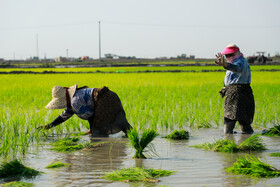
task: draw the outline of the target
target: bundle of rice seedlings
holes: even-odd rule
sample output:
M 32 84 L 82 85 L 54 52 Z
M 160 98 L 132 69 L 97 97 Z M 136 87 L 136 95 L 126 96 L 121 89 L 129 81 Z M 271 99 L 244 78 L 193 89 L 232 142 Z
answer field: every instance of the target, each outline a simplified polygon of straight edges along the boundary
M 256 134 L 254 135 L 249 138 L 248 138 L 239 145 L 238 148 L 241 151 L 257 151 L 266 150 L 266 149 L 261 138 L 260 139 L 260 134 Z
M 268 136 L 280 136 L 280 125 L 274 125 L 274 126 L 267 131 L 268 132 L 263 133 L 263 135 Z
M 105 173 L 105 174 L 103 178 L 105 178 L 109 180 L 119 181 L 130 182 L 140 181 L 147 182 L 156 182 L 160 181 L 155 178 L 157 178 L 165 176 L 168 176 L 175 172 L 175 171 L 162 170 L 158 169 L 147 169 L 136 167 L 132 168 L 130 168 L 118 170 L 114 171 L 115 172 Z
M 0 184 L 4 187 L 28 187 L 35 186 L 33 185 L 35 184 L 21 181 L 12 181 L 14 182 L 9 182 L 4 184 Z
M 269 156 L 276 157 L 280 157 L 280 153 L 278 152 L 273 152 L 275 153 L 270 153 Z
M 199 148 L 203 148 L 205 150 L 212 150 L 216 152 L 238 152 L 238 150 L 237 146 L 232 140 L 224 139 L 220 139 L 212 143 L 205 143 L 197 145 L 191 146 L 192 147 Z
M 8 162 L 3 162 L 0 167 L 0 178 L 13 177 L 19 177 L 30 178 L 36 176 L 40 174 L 40 172 L 34 169 L 24 166 L 19 160 L 15 159 L 15 160 Z
M 72 164 L 66 163 L 62 163 L 61 161 L 57 161 L 56 163 L 55 161 L 51 162 L 48 166 L 45 167 L 49 169 L 51 168 L 55 168 L 64 167 L 71 165 Z
M 272 166 L 260 160 L 261 159 L 252 155 L 245 155 L 245 157 L 240 156 L 237 160 L 233 165 L 233 166 L 226 169 L 226 171 L 236 174 L 247 175 L 254 177 L 262 178 L 263 177 L 279 177 L 280 175 L 280 170 L 278 170 Z
M 163 138 L 173 139 L 176 140 L 189 139 L 189 135 L 188 131 L 184 130 L 176 130 L 174 131 L 168 135 Z
M 149 128 L 144 130 L 140 139 L 138 132 L 136 128 L 134 128 L 130 130 L 127 134 L 131 144 L 134 148 L 136 152 L 135 153 L 134 158 L 146 158 L 144 154 L 143 153 L 145 149 L 145 152 L 149 151 L 153 153 L 155 153 L 155 150 L 152 144 L 150 144 L 158 134 L 155 129 Z

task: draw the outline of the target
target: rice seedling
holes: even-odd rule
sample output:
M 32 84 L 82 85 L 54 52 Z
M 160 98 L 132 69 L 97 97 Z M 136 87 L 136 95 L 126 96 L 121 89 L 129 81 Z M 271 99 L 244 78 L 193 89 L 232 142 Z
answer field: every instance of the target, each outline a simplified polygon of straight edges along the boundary
M 280 152 L 272 152 L 274 153 L 270 153 L 269 156 L 276 157 L 280 157 Z
M 249 138 L 248 138 L 239 145 L 238 146 L 239 151 L 257 151 L 266 150 L 266 149 L 261 138 L 260 139 L 260 134 L 256 134 L 254 135 Z
M 264 150 L 266 149 L 261 138 L 260 139 L 260 134 L 256 134 L 249 138 L 248 138 L 239 145 L 236 145 L 233 140 L 225 139 L 220 139 L 212 143 L 205 143 L 197 145 L 192 146 L 190 147 L 202 148 L 205 150 L 212 150 L 216 152 L 230 152 L 235 153 L 233 152 L 255 151 L 259 151 Z
M 216 152 L 227 152 L 234 153 L 239 151 L 238 147 L 237 146 L 232 140 L 224 139 L 219 139 L 212 143 L 205 143 L 197 145 L 192 146 L 190 147 L 201 148 L 205 150 L 212 150 Z
M 21 177 L 27 178 L 31 178 L 36 176 L 40 174 L 40 172 L 34 169 L 25 166 L 18 160 L 16 159 L 9 162 L 3 162 L 0 167 L 0 178 L 15 177 L 16 177 L 23 178 Z
M 49 169 L 52 168 L 56 168 L 69 166 L 72 164 L 67 163 L 63 163 L 60 161 L 54 161 L 52 162 L 45 167 Z
M 109 180 L 119 181 L 128 182 L 134 182 L 138 181 L 147 182 L 158 182 L 157 178 L 165 176 L 168 176 L 175 172 L 175 171 L 162 170 L 158 169 L 148 169 L 136 167 L 132 168 L 127 168 L 114 171 L 109 173 L 105 173 L 104 177 L 102 178 L 105 178 Z
M 62 139 L 57 141 L 57 142 L 52 143 L 53 147 L 53 148 L 50 149 L 56 151 L 61 152 L 71 152 L 77 150 L 79 150 L 83 148 L 83 145 L 78 143 L 79 139 L 79 137 L 75 137 L 71 138 L 70 137 L 66 137 Z
M 268 130 L 268 131 L 263 133 L 263 135 L 268 136 L 280 136 L 280 125 L 275 125 Z
M 226 169 L 226 171 L 236 174 L 247 175 L 254 177 L 260 178 L 275 177 L 279 177 L 280 175 L 280 170 L 277 169 L 261 160 L 260 158 L 252 155 L 245 155 L 245 157 L 240 156 L 237 160 L 233 165 L 233 166 Z
M 168 135 L 163 138 L 165 138 L 177 140 L 182 140 L 182 139 L 184 140 L 189 139 L 189 132 L 185 130 L 176 130 L 174 131 Z
M 136 128 L 134 128 L 129 131 L 128 132 L 127 134 L 131 144 L 135 150 L 135 153 L 134 158 L 146 158 L 146 156 L 142 153 L 144 152 L 151 151 L 149 152 L 155 153 L 155 151 L 152 144 L 151 143 L 158 134 L 155 129 L 149 128 L 145 129 L 143 132 L 141 138 Z
M 3 184 L 1 184 L 1 186 L 6 187 L 31 187 L 35 185 L 32 183 L 25 182 L 21 181 L 12 181 L 14 182 L 10 182 Z

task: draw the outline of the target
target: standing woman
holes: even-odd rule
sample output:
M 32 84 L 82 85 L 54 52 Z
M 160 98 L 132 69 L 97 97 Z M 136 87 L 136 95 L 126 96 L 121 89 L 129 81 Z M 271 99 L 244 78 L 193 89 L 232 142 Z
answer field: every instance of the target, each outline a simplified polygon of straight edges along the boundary
M 224 88 L 219 92 L 223 98 L 225 95 L 224 114 L 224 134 L 233 134 L 233 130 L 237 121 L 239 122 L 243 134 L 251 134 L 254 132 L 251 126 L 254 117 L 255 105 L 253 93 L 250 85 L 251 81 L 251 75 L 250 66 L 237 46 L 233 44 L 229 44 L 223 52 L 216 55 L 217 59 L 215 63 L 223 67 L 227 70 L 225 75 L 224 82 Z M 226 57 L 227 63 L 225 60 Z

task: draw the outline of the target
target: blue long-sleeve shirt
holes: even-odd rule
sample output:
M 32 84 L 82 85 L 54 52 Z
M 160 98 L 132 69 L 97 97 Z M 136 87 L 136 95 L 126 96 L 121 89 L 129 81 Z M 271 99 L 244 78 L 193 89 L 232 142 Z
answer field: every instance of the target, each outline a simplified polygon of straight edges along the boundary
M 94 88 L 85 88 L 87 89 L 82 89 L 76 90 L 76 91 L 72 99 L 71 100 L 71 109 L 66 108 L 62 113 L 60 116 L 65 121 L 75 114 L 80 118 L 86 120 L 93 116 L 94 112 L 94 104 L 93 99 L 92 97 Z
M 224 69 L 227 69 L 224 80 L 224 85 L 227 86 L 231 85 L 232 84 L 250 84 L 251 82 L 251 74 L 250 67 L 246 60 L 243 56 L 241 56 L 232 63 L 227 63 L 228 67 Z

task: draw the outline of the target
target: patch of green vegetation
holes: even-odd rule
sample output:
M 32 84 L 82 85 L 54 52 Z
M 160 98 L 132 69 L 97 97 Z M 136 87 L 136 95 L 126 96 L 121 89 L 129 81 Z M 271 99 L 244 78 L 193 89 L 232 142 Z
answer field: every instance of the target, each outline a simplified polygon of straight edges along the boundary
M 184 130 L 176 130 L 174 131 L 168 135 L 163 138 L 165 138 L 177 140 L 180 140 L 185 139 L 183 140 L 189 139 L 189 135 L 188 131 Z
M 47 166 L 45 167 L 49 169 L 50 168 L 54 168 L 65 167 L 70 165 L 72 164 L 67 163 L 63 163 L 60 161 L 56 161 L 58 162 L 52 162 Z
M 109 180 L 119 181 L 130 182 L 140 181 L 147 182 L 156 182 L 160 181 L 155 178 L 157 178 L 165 176 L 168 176 L 175 172 L 175 171 L 162 170 L 158 169 L 147 169 L 136 167 L 134 168 L 130 168 L 118 170 L 115 171 L 110 173 L 105 173 L 104 177 L 102 178 L 105 178 Z
M 192 147 L 199 148 L 203 148 L 205 150 L 212 150 L 216 152 L 238 152 L 238 150 L 237 146 L 232 140 L 224 139 L 220 139 L 212 143 L 205 143 L 197 145 L 191 146 Z
M 86 142 L 84 143 L 78 143 L 79 139 L 80 140 L 79 136 L 70 137 L 68 136 L 60 140 L 51 144 L 54 146 L 50 149 L 52 150 L 60 152 L 72 152 L 74 151 L 83 149 L 84 150 L 95 150 L 96 148 L 102 146 L 100 145 L 105 143 L 107 142 L 95 143 Z
M 58 142 L 52 143 L 53 147 L 53 148 L 50 149 L 53 150 L 60 152 L 71 152 L 77 150 L 79 150 L 83 148 L 83 145 L 82 144 L 78 144 L 79 138 L 80 137 L 72 137 L 74 138 L 68 137 L 66 137 L 62 139 L 57 141 Z
M 242 142 L 240 145 L 236 145 L 233 140 L 224 139 L 220 139 L 216 141 L 213 143 L 205 143 L 197 145 L 191 146 L 192 147 L 198 148 L 202 148 L 205 150 L 212 150 L 216 152 L 232 152 L 257 151 L 266 150 L 266 149 L 261 138 L 260 139 L 260 134 L 256 134 Z
M 239 151 L 257 151 L 266 150 L 266 149 L 261 138 L 260 139 L 260 134 L 256 134 L 254 135 L 249 138 L 248 138 L 239 145 L 238 146 Z
M 274 126 L 267 131 L 268 132 L 263 133 L 263 135 L 268 136 L 280 136 L 280 125 L 274 125 Z
M 134 128 L 127 132 L 128 137 L 130 140 L 131 145 L 132 145 L 136 152 L 135 153 L 134 158 L 146 158 L 143 152 L 152 151 L 150 152 L 156 153 L 152 144 L 150 144 L 158 134 L 155 129 L 149 128 L 145 129 L 142 134 L 141 139 L 139 136 L 138 132 L 136 128 Z M 144 149 L 147 148 L 146 150 Z
M 237 160 L 233 165 L 233 166 L 226 169 L 226 171 L 236 174 L 247 175 L 251 175 L 249 176 L 260 178 L 275 177 L 279 177 L 280 175 L 280 170 L 278 170 L 272 166 L 260 160 L 261 159 L 252 155 L 247 155 L 244 157 L 240 156 Z
M 275 153 L 270 153 L 269 156 L 276 157 L 280 157 L 280 153 L 278 152 L 273 152 Z
M 0 167 L 0 178 L 13 177 L 18 177 L 31 178 L 40 174 L 40 172 L 34 169 L 24 166 L 19 160 L 15 159 L 15 160 L 8 162 L 3 162 Z
M 12 182 L 7 183 L 3 184 L 0 184 L 4 187 L 30 187 L 35 185 L 33 183 L 29 183 L 21 181 L 14 181 Z

